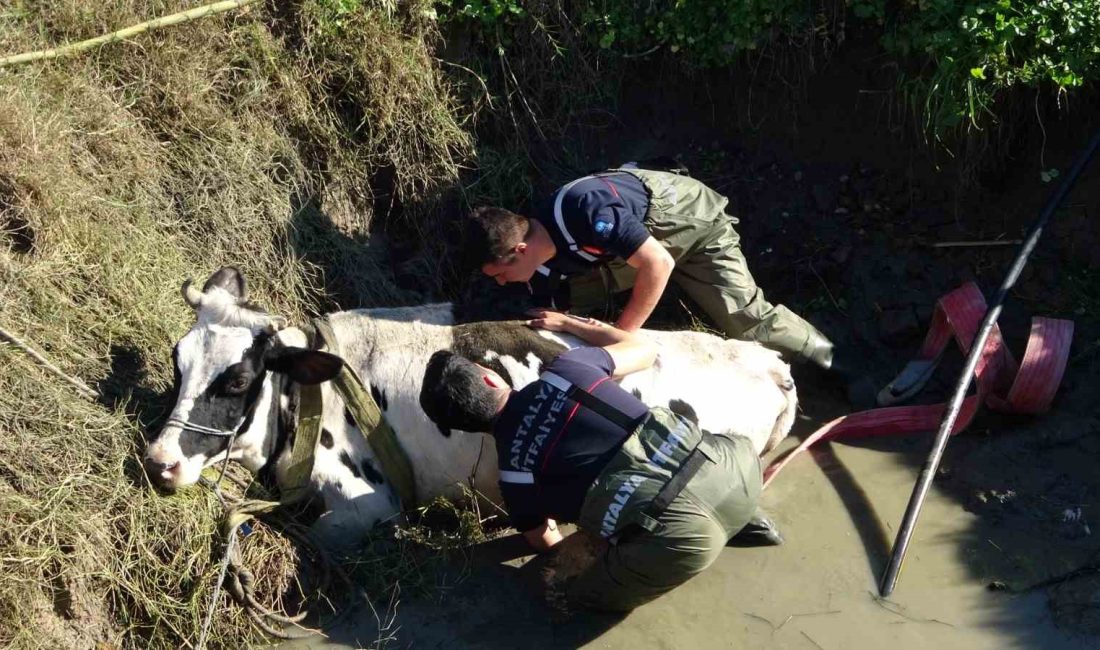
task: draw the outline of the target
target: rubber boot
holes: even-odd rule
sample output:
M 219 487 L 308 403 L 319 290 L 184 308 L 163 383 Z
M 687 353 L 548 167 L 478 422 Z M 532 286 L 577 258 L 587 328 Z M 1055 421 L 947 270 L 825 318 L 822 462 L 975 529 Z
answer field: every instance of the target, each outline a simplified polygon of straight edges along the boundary
M 857 354 L 852 346 L 839 347 L 823 337 L 816 337 L 807 344 L 802 358 L 825 373 L 831 379 L 844 389 L 849 404 L 856 410 L 863 410 L 874 407 L 876 403 L 877 388 L 871 379 L 861 371 Z
M 781 545 L 784 540 L 773 520 L 764 512 L 758 509 L 746 525 L 727 542 L 727 546 L 743 547 L 772 546 Z

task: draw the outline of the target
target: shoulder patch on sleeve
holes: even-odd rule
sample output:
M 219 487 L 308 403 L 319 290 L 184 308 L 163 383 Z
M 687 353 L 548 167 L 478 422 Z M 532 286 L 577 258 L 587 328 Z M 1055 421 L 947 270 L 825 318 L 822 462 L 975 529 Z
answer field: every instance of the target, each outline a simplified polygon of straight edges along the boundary
M 597 238 L 605 240 L 609 239 L 614 231 L 615 225 L 611 219 L 603 216 L 598 216 L 593 223 L 593 230 Z

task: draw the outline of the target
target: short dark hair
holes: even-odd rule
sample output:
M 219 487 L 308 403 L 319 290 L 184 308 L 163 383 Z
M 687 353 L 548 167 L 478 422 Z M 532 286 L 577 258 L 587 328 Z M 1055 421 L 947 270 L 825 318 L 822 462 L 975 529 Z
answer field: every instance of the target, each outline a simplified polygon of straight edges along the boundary
M 441 350 L 434 353 L 428 363 L 423 380 L 419 400 L 421 407 L 431 420 L 440 426 L 471 432 L 490 432 L 498 410 L 497 396 L 494 390 L 483 381 L 484 373 L 476 364 L 447 350 Z
M 527 237 L 530 226 L 528 218 L 503 208 L 486 206 L 474 209 L 468 216 L 466 225 L 465 256 L 468 266 L 479 268 L 487 263 L 495 261 L 507 255 L 514 246 L 521 242 Z

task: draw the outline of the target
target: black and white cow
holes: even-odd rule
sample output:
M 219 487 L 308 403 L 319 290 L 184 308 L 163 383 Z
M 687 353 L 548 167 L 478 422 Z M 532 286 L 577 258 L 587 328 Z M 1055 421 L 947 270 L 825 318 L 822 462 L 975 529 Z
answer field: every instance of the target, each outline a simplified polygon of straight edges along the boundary
M 146 473 L 161 486 L 174 488 L 196 483 L 202 470 L 228 456 L 277 485 L 285 484 L 290 445 L 295 434 L 298 382 L 311 382 L 333 371 L 322 355 L 308 351 L 305 333 L 245 302 L 245 280 L 237 270 L 227 266 L 214 273 L 201 291 L 185 282 L 183 296 L 196 312 L 196 323 L 173 348 L 178 398 L 169 420 L 145 452 Z M 426 502 L 440 495 L 459 496 L 465 484 L 492 498 L 498 498 L 496 456 L 491 436 L 439 429 L 422 411 L 417 400 L 427 360 L 434 351 L 448 348 L 498 371 L 518 388 L 536 379 L 542 364 L 580 341 L 556 333 L 532 330 L 518 322 L 493 322 L 454 326 L 449 303 L 412 307 L 346 311 L 328 315 L 343 360 L 355 370 L 368 387 L 412 462 L 418 496 Z M 660 347 L 655 367 L 624 378 L 621 383 L 648 404 L 666 406 L 697 421 L 706 431 L 738 433 L 750 437 L 761 454 L 776 445 L 790 430 L 798 401 L 788 367 L 776 354 L 756 344 L 722 339 L 705 333 L 645 331 Z M 398 514 L 398 501 L 366 441 L 331 386 L 324 383 L 322 428 L 310 483 L 326 510 L 317 526 L 322 534 L 347 540 Z M 209 432 L 239 431 L 231 450 L 228 437 Z

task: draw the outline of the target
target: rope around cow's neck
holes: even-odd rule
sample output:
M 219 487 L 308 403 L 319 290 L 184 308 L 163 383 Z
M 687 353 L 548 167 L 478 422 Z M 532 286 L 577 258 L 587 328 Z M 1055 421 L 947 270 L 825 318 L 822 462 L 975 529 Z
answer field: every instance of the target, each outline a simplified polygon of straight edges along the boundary
M 203 650 L 221 592 L 230 568 L 234 568 L 231 593 L 256 626 L 271 636 L 283 639 L 301 638 L 320 632 L 301 625 L 309 612 L 303 612 L 295 616 L 288 616 L 271 611 L 258 602 L 253 594 L 254 575 L 234 557 L 237 530 L 247 519 L 256 514 L 272 510 L 282 503 L 257 500 L 246 501 L 223 494 L 220 487 L 227 474 L 230 452 L 241 429 L 250 419 L 247 413 L 239 425 L 231 431 L 209 428 L 176 419 L 176 426 L 201 433 L 229 438 L 216 483 L 200 476 L 200 482 L 211 489 L 221 504 L 228 524 L 223 557 L 220 563 L 217 581 L 196 645 L 197 650 Z M 282 531 L 304 547 L 310 547 L 321 569 L 321 579 L 317 587 L 318 592 L 327 591 L 333 571 L 350 590 L 359 594 L 366 602 L 370 603 L 369 597 L 355 589 L 353 581 L 308 534 L 287 526 Z M 305 634 L 292 634 L 273 626 L 272 623 L 299 627 Z M 349 605 L 332 620 L 340 619 L 352 610 Z
M 175 417 L 168 421 L 184 429 L 215 436 L 225 436 L 229 438 L 217 481 L 211 482 L 200 476 L 200 482 L 210 487 L 222 506 L 228 523 L 223 555 L 219 567 L 218 576 L 196 646 L 197 650 L 204 650 L 214 613 L 231 564 L 236 574 L 234 594 L 239 603 L 257 626 L 270 635 L 285 639 L 292 639 L 300 636 L 278 630 L 264 619 L 270 619 L 278 623 L 296 625 L 311 634 L 318 632 L 299 625 L 309 613 L 305 612 L 297 616 L 285 616 L 271 611 L 262 606 L 252 594 L 253 574 L 233 559 L 237 531 L 244 520 L 233 523 L 235 505 L 231 505 L 221 490 L 221 485 L 226 476 L 232 448 L 241 429 L 250 419 L 247 413 L 235 429 L 226 431 L 197 425 Z M 328 561 L 320 549 L 313 545 L 323 562 Z M 309 540 L 298 537 L 299 543 L 312 544 Z M 327 565 L 325 573 L 327 583 Z
M 232 525 L 228 532 L 224 550 L 213 595 L 209 604 L 196 646 L 197 650 L 204 650 L 206 641 L 213 616 L 228 569 L 235 540 L 237 527 Z M 229 507 L 221 491 L 221 483 L 225 476 L 227 469 L 231 450 L 237 436 L 237 430 L 234 430 L 229 437 L 229 442 L 226 448 L 225 457 L 222 462 L 219 476 L 217 482 L 213 486 L 213 492 L 221 504 L 227 516 L 229 512 Z

